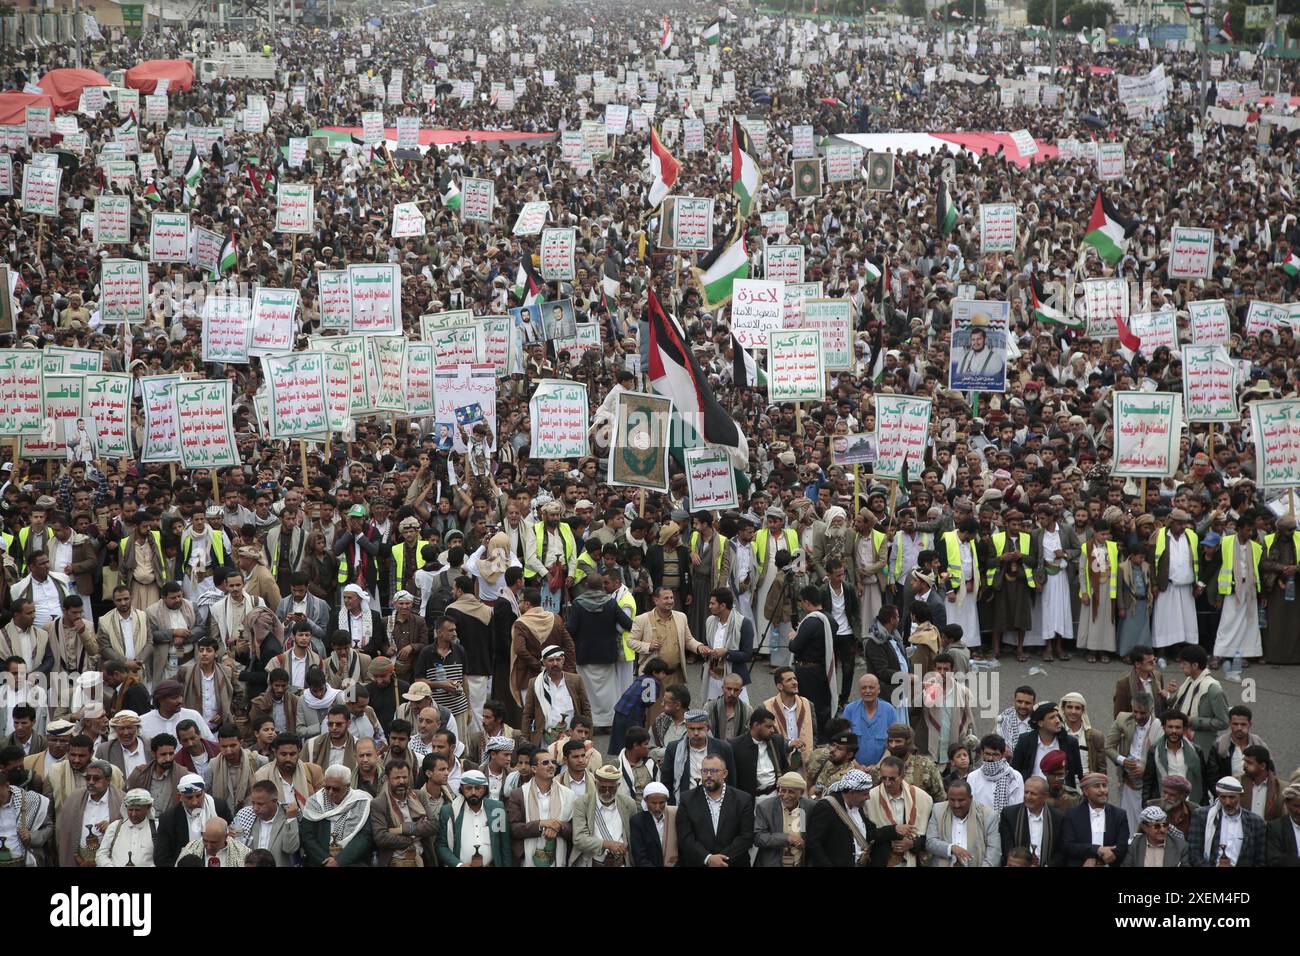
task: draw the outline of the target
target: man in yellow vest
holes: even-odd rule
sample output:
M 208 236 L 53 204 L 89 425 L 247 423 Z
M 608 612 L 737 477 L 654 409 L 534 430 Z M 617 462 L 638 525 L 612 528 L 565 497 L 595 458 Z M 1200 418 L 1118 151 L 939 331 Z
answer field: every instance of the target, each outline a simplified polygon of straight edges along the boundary
M 1270 664 L 1300 664 L 1300 602 L 1295 596 L 1297 576 L 1300 571 L 1300 531 L 1296 530 L 1297 522 L 1293 515 L 1283 514 L 1276 521 L 1276 533 L 1265 536 L 1266 562 L 1263 566 L 1264 586 L 1263 592 L 1266 597 L 1269 626 L 1265 641 L 1265 656 Z M 1291 595 L 1288 601 L 1288 586 Z
M 1034 568 L 1038 562 L 1030 533 L 1023 530 L 1023 514 L 1013 509 L 1004 515 L 1005 531 L 998 531 L 991 536 L 993 559 L 986 571 L 986 583 L 994 591 L 991 659 L 996 660 L 1000 657 L 1002 636 L 1010 632 L 1016 632 L 1018 662 L 1027 660 L 1023 650 L 1025 634 L 1032 626 L 1032 598 L 1035 591 Z
M 773 506 L 765 511 L 766 527 L 756 533 L 753 544 L 755 563 L 754 577 L 756 581 L 752 605 L 758 645 L 765 645 L 769 650 L 771 667 L 788 666 L 791 661 L 788 645 L 790 624 L 768 625 L 766 606 L 768 593 L 777 577 L 777 553 L 788 552 L 793 559 L 801 553 L 797 531 L 786 527 L 786 514 L 781 508 Z
M 1195 599 L 1204 589 L 1199 579 L 1199 541 L 1195 532 L 1190 529 L 1190 515 L 1181 509 L 1173 509 L 1168 518 L 1168 528 L 1157 529 L 1154 552 L 1154 578 L 1156 590 L 1152 621 L 1152 645 L 1163 659 L 1167 649 L 1186 643 L 1196 644 L 1198 631 Z
M 1247 509 L 1237 519 L 1235 533 L 1221 539 L 1221 563 L 1218 578 L 1216 605 L 1221 611 L 1213 655 L 1225 661 L 1224 678 L 1230 682 L 1241 683 L 1244 658 L 1263 656 L 1262 639 L 1258 616 L 1258 602 L 1261 589 L 1260 563 L 1263 552 L 1263 545 L 1254 539 L 1258 514 L 1255 509 Z
M 1111 539 L 1111 526 L 1107 521 L 1099 519 L 1093 526 L 1093 538 L 1082 543 L 1079 573 L 1079 595 L 1081 602 L 1080 622 L 1077 634 L 1077 647 L 1088 652 L 1088 663 L 1097 663 L 1099 654 L 1101 664 L 1110 663 L 1110 655 L 1116 651 L 1116 618 L 1119 560 L 1117 543 Z
M 616 682 L 618 687 L 625 688 L 630 685 L 635 676 L 636 651 L 628 643 L 631 627 L 624 628 L 620 626 L 617 630 L 620 653 L 615 665 Z M 619 573 L 605 573 L 602 577 L 604 589 L 619 607 L 627 614 L 629 621 L 634 621 L 637 615 L 635 598 L 631 591 L 624 583 Z
M 559 613 L 567 589 L 573 588 L 577 572 L 578 549 L 569 525 L 562 520 L 564 508 L 559 501 L 551 501 L 540 507 L 541 520 L 535 526 L 537 559 L 546 572 L 539 580 L 543 608 L 554 613 Z
M 728 549 L 729 539 L 715 529 L 713 515 L 709 512 L 698 512 L 691 517 L 693 528 L 689 539 L 690 569 L 692 601 L 688 614 L 692 634 L 703 634 L 710 615 L 708 609 L 709 597 L 716 588 L 725 586 L 729 577 L 731 561 Z
M 421 523 L 419 517 L 409 516 L 401 520 L 398 526 L 400 541 L 391 546 L 391 573 L 392 593 L 404 590 L 413 593 L 418 593 L 418 587 L 415 583 L 415 573 L 426 565 L 422 554 Z

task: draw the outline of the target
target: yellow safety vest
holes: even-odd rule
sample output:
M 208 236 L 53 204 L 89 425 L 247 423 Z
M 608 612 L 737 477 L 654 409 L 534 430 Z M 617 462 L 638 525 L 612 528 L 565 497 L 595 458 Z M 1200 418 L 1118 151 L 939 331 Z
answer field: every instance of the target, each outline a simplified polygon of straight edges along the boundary
M 225 535 L 219 534 L 213 534 L 211 538 L 211 547 L 214 561 L 214 565 L 224 564 L 224 554 L 222 542 Z M 188 561 L 192 548 L 192 539 L 186 539 L 182 557 L 182 566 L 188 566 Z M 272 567 L 272 573 L 275 574 L 275 569 L 278 564 L 278 549 Z
M 1271 554 L 1273 543 L 1277 535 L 1271 532 L 1265 535 L 1264 542 L 1265 552 Z M 1292 531 L 1292 538 L 1294 547 L 1297 554 L 1300 554 L 1300 530 Z
M 728 541 L 727 537 L 716 532 L 715 555 L 715 563 L 714 572 L 715 576 L 719 574 L 721 569 L 725 548 Z M 692 554 L 697 554 L 700 536 L 698 530 L 691 533 L 690 544 L 690 550 Z
M 959 589 L 963 583 L 963 574 L 958 531 L 943 532 L 942 539 L 945 544 L 947 556 L 949 580 L 953 589 Z M 973 578 L 978 583 L 980 573 L 978 558 L 978 550 L 973 539 L 968 543 L 971 550 Z
M 1184 533 L 1189 541 L 1194 574 L 1194 578 L 1199 580 L 1199 541 L 1195 532 L 1188 528 Z M 1165 551 L 1167 528 L 1160 528 L 1157 533 L 1155 549 L 1155 562 L 1158 566 L 1159 559 Z
M 392 550 L 394 566 L 394 574 L 395 590 L 401 590 L 407 586 L 403 576 L 404 554 L 406 545 L 404 541 Z M 422 569 L 426 563 L 422 553 L 424 541 L 418 541 L 415 547 L 416 562 L 416 570 Z
M 1109 566 L 1109 595 L 1112 600 L 1116 598 L 1117 588 L 1118 547 L 1116 541 L 1106 541 Z M 1085 541 L 1082 546 L 1082 555 L 1080 567 L 1080 574 L 1083 583 L 1080 593 L 1081 599 L 1090 600 L 1091 596 L 1091 582 L 1089 570 L 1088 545 Z
M 566 567 L 573 559 L 573 554 L 575 550 L 575 543 L 571 529 L 567 523 L 562 521 L 557 525 L 562 541 L 564 560 Z M 546 537 L 545 522 L 538 522 L 534 529 L 536 541 L 536 554 L 539 561 L 544 561 Z
M 768 541 L 770 537 L 770 531 L 764 528 L 757 533 L 754 540 L 754 551 L 757 569 L 761 572 L 765 567 L 765 560 Z M 798 537 L 795 531 L 787 528 L 783 532 L 788 549 L 792 554 L 799 549 Z
M 623 588 L 621 596 L 617 600 L 618 605 L 625 611 L 630 619 L 634 620 L 637 614 L 635 597 L 628 589 Z M 635 661 L 636 653 L 627 642 L 630 634 L 630 628 L 625 630 L 620 627 L 620 639 L 622 647 L 623 659 L 629 662 Z
M 133 536 L 128 535 L 121 538 L 119 544 L 119 561 L 121 555 L 125 554 L 130 541 Z M 162 556 L 161 531 L 155 530 L 150 533 L 158 550 L 158 554 Z M 165 568 L 159 568 L 158 572 L 165 580 Z
M 1233 578 L 1235 543 L 1238 535 L 1233 534 L 1223 538 L 1221 542 L 1221 564 L 1218 577 L 1218 592 L 1221 596 L 1233 593 L 1235 586 Z M 1263 547 L 1258 541 L 1250 540 L 1254 567 L 1256 588 L 1257 594 L 1262 588 L 1259 571 L 1259 566 L 1263 551 Z
M 594 557 L 588 552 L 585 551 L 577 557 L 574 577 L 575 583 L 582 582 L 590 571 L 596 570 L 596 563 Z
M 998 531 L 991 536 L 995 555 L 1000 558 L 1005 549 L 1007 532 Z M 1018 532 L 1018 543 L 1017 550 L 1027 557 L 1030 551 L 1031 543 L 1031 536 L 1026 532 Z M 1026 561 L 1023 565 L 1027 583 L 1030 588 L 1036 588 L 1034 580 L 1032 567 Z M 996 565 L 986 570 L 986 584 L 992 587 L 997 569 Z
M 893 542 L 894 552 L 893 558 L 892 579 L 896 582 L 901 581 L 903 574 L 903 563 L 904 557 L 903 536 L 905 532 L 899 531 L 894 534 Z M 918 536 L 921 543 L 921 550 L 928 550 L 933 548 L 933 535 L 928 532 L 923 532 Z
M 14 534 L 6 532 L 0 532 L 0 537 L 4 541 L 6 553 L 13 555 Z
M 338 575 L 337 580 L 340 585 L 347 585 L 348 573 L 348 568 L 346 556 L 341 556 L 338 560 Z

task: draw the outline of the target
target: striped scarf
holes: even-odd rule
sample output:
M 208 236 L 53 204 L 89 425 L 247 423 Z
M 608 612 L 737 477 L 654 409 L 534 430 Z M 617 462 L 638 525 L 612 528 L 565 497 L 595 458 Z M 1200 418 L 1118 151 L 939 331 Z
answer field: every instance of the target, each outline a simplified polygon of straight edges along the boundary
M 984 777 L 995 782 L 994 811 L 1000 814 L 1003 809 L 1009 805 L 1009 797 L 1014 774 L 1006 759 L 1003 758 L 995 761 L 986 761 L 981 764 L 980 769 Z

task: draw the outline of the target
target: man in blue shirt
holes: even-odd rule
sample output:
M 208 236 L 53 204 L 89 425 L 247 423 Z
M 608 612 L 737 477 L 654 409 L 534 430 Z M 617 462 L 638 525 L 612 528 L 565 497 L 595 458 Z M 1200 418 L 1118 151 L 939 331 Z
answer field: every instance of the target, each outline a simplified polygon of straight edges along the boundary
M 622 748 L 626 731 L 632 727 L 645 728 L 646 711 L 657 701 L 663 691 L 663 680 L 673 672 L 668 664 L 660 658 L 656 657 L 648 661 L 643 674 L 637 676 L 623 693 L 615 706 L 608 754 L 614 758 Z
M 856 759 L 862 766 L 874 766 L 882 757 L 886 750 L 887 728 L 898 720 L 896 709 L 888 702 L 880 699 L 880 686 L 878 678 L 872 674 L 864 674 L 858 680 L 860 699 L 847 705 L 844 711 L 844 718 L 851 722 L 853 732 L 858 735 L 859 745 Z

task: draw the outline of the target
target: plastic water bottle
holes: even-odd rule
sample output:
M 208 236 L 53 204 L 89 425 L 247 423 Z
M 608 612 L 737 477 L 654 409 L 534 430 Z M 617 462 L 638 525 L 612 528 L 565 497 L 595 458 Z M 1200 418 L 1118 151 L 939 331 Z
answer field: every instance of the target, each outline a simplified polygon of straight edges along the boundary
M 1293 574 L 1286 582 L 1284 594 L 1284 600 L 1288 602 L 1294 602 L 1296 597 L 1296 578 Z

